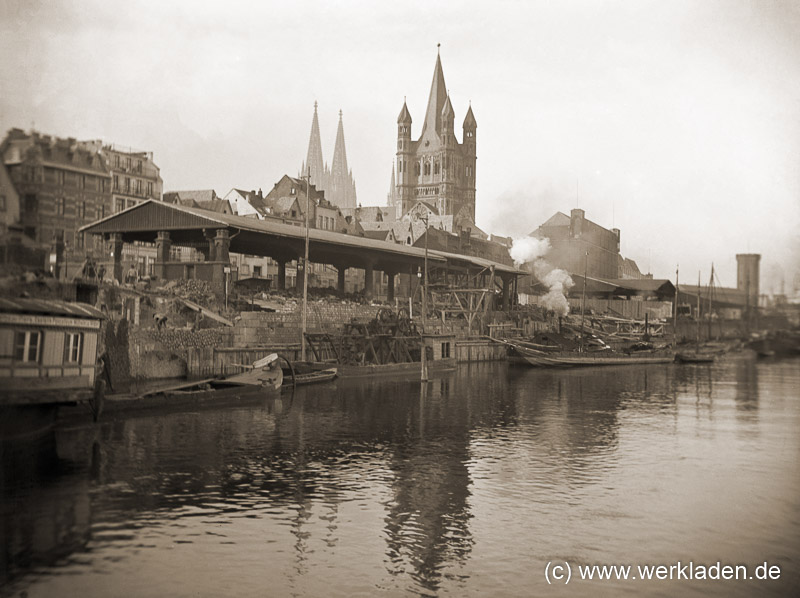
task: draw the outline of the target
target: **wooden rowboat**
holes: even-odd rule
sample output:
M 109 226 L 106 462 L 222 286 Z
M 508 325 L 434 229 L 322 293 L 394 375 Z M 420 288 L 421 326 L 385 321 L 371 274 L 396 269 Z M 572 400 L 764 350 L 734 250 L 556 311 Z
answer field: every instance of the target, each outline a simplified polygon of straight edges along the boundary
M 606 351 L 588 352 L 564 351 L 542 351 L 531 348 L 522 344 L 505 340 L 505 343 L 512 347 L 521 358 L 528 364 L 535 367 L 574 367 L 651 364 L 673 362 L 675 358 L 674 352 L 667 350 L 639 351 L 628 354 L 623 354 Z

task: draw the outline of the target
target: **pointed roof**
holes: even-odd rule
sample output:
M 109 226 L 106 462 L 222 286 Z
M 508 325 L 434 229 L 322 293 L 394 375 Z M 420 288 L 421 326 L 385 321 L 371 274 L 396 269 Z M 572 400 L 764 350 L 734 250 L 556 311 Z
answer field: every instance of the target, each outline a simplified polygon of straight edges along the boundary
M 452 120 L 454 117 L 454 112 L 453 107 L 448 94 L 445 99 L 444 105 L 441 113 L 442 123 L 448 120 Z
M 310 172 L 311 182 L 319 188 L 324 186 L 325 181 L 324 176 L 325 170 L 324 166 L 322 149 L 317 110 L 318 105 L 316 101 L 314 103 L 314 111 L 308 149 L 306 161 L 303 164 L 301 175 L 305 175 L 307 171 Z
M 408 109 L 406 102 L 404 98 L 404 103 L 400 113 L 397 120 L 397 124 L 411 124 L 412 118 Z
M 342 112 L 340 109 L 339 114 L 339 120 L 332 164 L 330 171 L 330 188 L 326 190 L 329 196 L 328 199 L 334 204 L 341 208 L 355 207 L 356 203 L 355 185 L 352 177 L 352 173 L 348 167 L 347 160 L 343 127 Z
M 475 118 L 470 104 L 463 124 L 463 128 L 477 128 L 477 123 Z
M 394 162 L 392 166 L 392 171 L 390 185 L 389 193 L 387 195 L 387 206 L 395 206 L 396 202 L 396 184 Z
M 430 128 L 438 134 L 441 130 L 441 116 L 447 95 L 443 71 L 439 54 L 437 52 L 437 57 L 434 72 L 426 113 L 421 136 L 425 134 L 426 130 Z

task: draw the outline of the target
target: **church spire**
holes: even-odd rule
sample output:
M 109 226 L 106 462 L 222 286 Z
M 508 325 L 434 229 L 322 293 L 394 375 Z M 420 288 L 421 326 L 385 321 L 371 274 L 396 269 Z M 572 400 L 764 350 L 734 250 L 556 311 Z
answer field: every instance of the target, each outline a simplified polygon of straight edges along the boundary
M 342 112 L 340 109 L 339 114 L 339 120 L 332 164 L 330 174 L 330 184 L 326 192 L 327 199 L 336 205 L 341 208 L 356 208 L 356 199 L 355 184 L 352 176 L 352 172 L 348 168 L 343 127 Z
M 325 189 L 325 170 L 322 151 L 317 109 L 318 105 L 316 101 L 314 103 L 314 111 L 308 149 L 307 157 L 302 169 L 301 176 L 305 176 L 310 172 L 310 182 L 319 189 Z
M 428 128 L 433 129 L 438 135 L 441 131 L 441 114 L 447 97 L 447 93 L 440 56 L 438 52 L 438 44 L 437 46 L 437 56 L 431 88 L 424 123 L 422 129 L 422 137 Z
M 396 206 L 397 195 L 395 173 L 395 168 L 393 162 L 391 177 L 389 193 L 387 195 L 387 206 L 392 207 Z

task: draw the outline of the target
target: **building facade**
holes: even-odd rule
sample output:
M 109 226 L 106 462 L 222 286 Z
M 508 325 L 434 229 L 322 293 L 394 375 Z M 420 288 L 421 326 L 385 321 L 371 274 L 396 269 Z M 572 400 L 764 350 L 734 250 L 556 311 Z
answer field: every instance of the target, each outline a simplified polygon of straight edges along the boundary
M 394 201 L 399 216 L 405 214 L 419 201 L 424 201 L 435 205 L 439 214 L 448 215 L 464 214 L 474 222 L 475 215 L 476 165 L 476 134 L 477 124 L 470 105 L 462 125 L 462 142 L 457 141 L 454 129 L 455 114 L 445 83 L 440 57 L 437 55 L 432 84 L 420 136 L 414 141 L 412 137 L 412 118 L 405 101 L 397 120 L 397 146 L 395 167 L 393 173 L 396 183 L 396 192 L 389 195 L 389 202 Z
M 98 140 L 80 143 L 91 151 L 99 151 L 103 154 L 107 168 L 111 175 L 112 209 L 115 214 L 149 199 L 162 200 L 163 181 L 160 175 L 160 170 L 153 160 L 153 152 L 133 150 L 114 144 L 103 145 L 102 141 Z
M 572 274 L 586 275 L 590 278 L 611 279 L 619 278 L 620 248 L 620 229 L 607 229 L 587 219 L 583 209 L 572 209 L 569 217 L 559 211 L 533 232 L 531 236 L 548 239 L 551 247 L 545 257 L 546 261 L 555 267 L 563 269 Z
M 20 129 L 11 129 L 2 144 L 2 160 L 19 200 L 19 224 L 27 237 L 50 248 L 53 262 L 50 266 L 58 277 L 75 275 L 74 264 L 81 264 L 87 256 L 100 260 L 105 257 L 103 243 L 96 238 L 86 239 L 78 228 L 112 214 L 111 176 L 107 168 L 105 157 L 101 149 L 89 147 L 73 138 L 64 139 L 40 134 L 34 131 L 27 133 Z

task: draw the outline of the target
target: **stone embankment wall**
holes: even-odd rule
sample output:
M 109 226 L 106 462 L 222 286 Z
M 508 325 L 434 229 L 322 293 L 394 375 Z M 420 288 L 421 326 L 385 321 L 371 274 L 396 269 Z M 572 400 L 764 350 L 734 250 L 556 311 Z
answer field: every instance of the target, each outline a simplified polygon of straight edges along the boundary
M 147 378 L 170 378 L 186 376 L 189 372 L 187 365 L 191 353 L 196 349 L 229 346 L 232 338 L 232 329 L 219 327 L 194 331 L 187 329 L 170 329 L 140 328 L 130 333 L 129 354 L 131 376 L 138 379 Z

